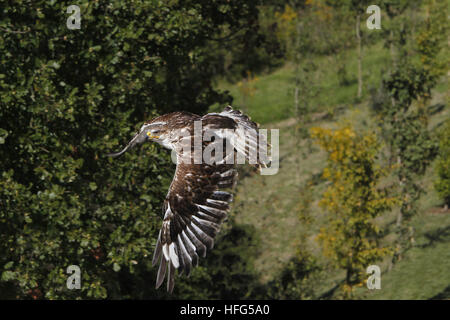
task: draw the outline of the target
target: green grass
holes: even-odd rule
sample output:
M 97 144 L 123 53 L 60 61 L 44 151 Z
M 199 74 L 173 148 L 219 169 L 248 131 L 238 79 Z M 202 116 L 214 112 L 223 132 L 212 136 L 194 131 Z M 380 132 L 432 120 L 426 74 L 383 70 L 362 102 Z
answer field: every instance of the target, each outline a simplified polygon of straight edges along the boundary
M 260 233 L 262 252 L 255 264 L 256 270 L 262 274 L 261 282 L 269 281 L 276 272 L 281 270 L 283 264 L 289 260 L 295 251 L 303 231 L 303 227 L 299 217 L 300 213 L 298 209 L 299 189 L 312 174 L 320 174 L 324 164 L 324 155 L 320 152 L 315 152 L 298 164 L 298 155 L 295 151 L 295 141 L 292 136 L 292 129 L 288 127 L 280 128 L 280 167 L 278 173 L 272 176 L 253 175 L 242 180 L 239 184 L 233 209 L 237 216 L 237 223 L 254 225 Z M 295 170 L 299 170 L 298 176 L 294 175 Z
M 391 272 L 384 272 L 381 277 L 382 281 L 382 288 L 379 290 L 368 290 L 365 288 L 359 290 L 357 297 L 367 299 L 429 299 L 433 298 L 446 299 L 450 299 L 450 276 L 449 272 L 450 258 L 450 217 L 449 213 L 431 213 L 426 211 L 421 213 L 413 223 L 418 235 L 416 239 L 416 246 L 408 251 L 403 259 L 395 265 Z
M 292 64 L 288 64 L 270 74 L 257 75 L 250 85 L 253 90 L 251 94 L 245 95 L 239 84 L 232 84 L 222 81 L 218 81 L 218 89 L 230 92 L 234 99 L 233 105 L 249 114 L 253 120 L 261 124 L 272 123 L 290 118 L 294 115 L 294 91 L 295 69 Z M 312 90 L 316 93 L 312 99 L 311 104 L 312 112 L 331 111 L 340 106 L 347 106 L 355 102 L 357 91 L 357 75 L 356 52 L 353 48 L 347 52 L 344 57 L 349 85 L 345 86 L 339 86 L 336 62 L 334 58 L 327 56 L 321 56 L 314 59 L 315 71 L 312 77 L 314 84 Z M 363 49 L 363 98 L 367 98 L 369 94 L 369 88 L 377 86 L 382 76 L 383 70 L 379 67 L 385 65 L 389 58 L 387 53 L 380 43 Z M 217 110 L 218 106 L 213 106 L 212 110 Z
M 280 128 L 280 170 L 275 176 L 249 175 L 244 168 L 237 189 L 233 211 L 238 223 L 250 224 L 255 227 L 261 240 L 260 254 L 254 265 L 259 274 L 261 283 L 265 283 L 273 278 L 296 252 L 301 242 L 306 241 L 307 247 L 326 267 L 326 262 L 315 239 L 320 227 L 326 223 L 326 216 L 317 203 L 326 187 L 320 176 L 326 162 L 325 153 L 315 146 L 310 150 L 305 144 L 298 146 L 292 132 L 296 122 L 292 117 L 293 92 L 292 88 L 293 66 L 287 65 L 270 74 L 260 75 L 255 83 L 255 94 L 247 98 L 245 110 L 264 127 Z M 357 289 L 355 299 L 413 299 L 450 298 L 450 214 L 439 209 L 442 203 L 433 188 L 434 172 L 432 164 L 421 182 L 423 188 L 427 191 L 420 199 L 420 210 L 411 223 L 416 231 L 416 246 L 409 250 L 390 272 L 386 273 L 388 259 L 379 263 L 382 268 L 382 289 L 370 291 L 366 288 Z M 328 57 L 317 57 L 317 81 L 320 85 L 321 94 L 314 98 L 314 113 L 328 111 L 334 118 L 307 124 L 311 126 L 335 128 L 339 122 L 348 121 L 360 132 L 375 127 L 368 105 L 368 87 L 378 85 L 382 74 L 381 67 L 387 59 L 386 50 L 378 45 L 365 49 L 363 64 L 365 85 L 362 103 L 355 103 L 356 83 L 343 87 L 338 84 L 335 68 Z M 343 280 L 343 270 L 326 269 L 326 275 L 317 285 L 316 291 L 319 296 L 328 292 Z M 392 226 L 397 213 L 398 208 L 384 214 L 379 223 L 390 230 L 383 241 L 388 244 L 395 236 Z M 221 82 L 218 88 L 229 90 L 235 98 L 234 106 L 239 109 L 244 101 L 238 85 Z M 436 128 L 450 113 L 450 108 L 446 105 L 430 118 L 430 129 Z M 447 94 L 440 82 L 435 91 L 430 104 L 446 104 Z M 347 54 L 348 74 L 356 74 L 355 54 L 353 50 Z M 312 179 L 316 182 L 305 189 L 305 184 Z M 306 198 L 311 205 L 306 210 L 303 205 Z M 309 217 L 308 223 L 300 218 Z M 344 108 L 343 112 L 332 112 Z M 388 176 L 387 183 L 393 179 Z

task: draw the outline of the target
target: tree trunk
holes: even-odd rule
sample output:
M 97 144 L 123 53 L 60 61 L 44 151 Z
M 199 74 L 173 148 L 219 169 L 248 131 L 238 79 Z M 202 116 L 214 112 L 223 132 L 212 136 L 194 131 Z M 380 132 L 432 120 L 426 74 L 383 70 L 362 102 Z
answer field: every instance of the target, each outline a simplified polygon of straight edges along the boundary
M 300 146 L 301 140 L 300 138 L 298 126 L 301 125 L 303 119 L 303 115 L 301 115 L 299 111 L 299 107 L 300 101 L 299 102 L 300 80 L 300 59 L 301 61 L 300 43 L 301 25 L 300 21 L 297 21 L 296 26 L 296 32 L 294 60 L 295 64 L 295 79 L 294 102 L 294 116 L 296 120 L 296 125 L 294 129 L 294 136 L 295 142 L 297 146 L 297 150 L 300 150 Z M 300 161 L 296 161 L 295 183 L 300 189 Z M 299 16 L 300 18 L 300 11 Z
M 346 299 L 351 299 L 353 295 L 353 285 L 352 285 L 353 269 L 351 265 L 348 265 L 346 271 L 346 281 L 345 279 L 346 284 L 348 287 L 349 291 L 347 292 L 346 293 Z M 350 259 L 347 260 L 350 261 Z M 350 263 L 349 261 L 348 263 Z
M 358 90 L 357 97 L 360 98 L 362 97 L 362 84 L 363 86 L 362 79 L 362 47 L 360 29 L 361 14 L 359 13 L 358 13 L 356 21 L 356 36 L 357 40 L 358 60 Z
M 403 175 L 402 174 L 399 178 L 399 183 L 401 196 L 403 197 L 405 196 L 404 183 L 403 179 Z M 400 228 L 402 224 L 403 217 L 403 213 L 401 208 L 398 214 L 396 224 L 397 228 Z M 397 164 L 400 168 L 402 163 L 401 158 L 400 156 L 397 156 Z M 402 200 L 403 202 L 403 199 Z M 402 205 L 403 207 L 403 204 Z
M 403 217 L 402 211 L 400 210 L 397 216 L 396 225 L 397 227 L 401 227 L 402 223 Z

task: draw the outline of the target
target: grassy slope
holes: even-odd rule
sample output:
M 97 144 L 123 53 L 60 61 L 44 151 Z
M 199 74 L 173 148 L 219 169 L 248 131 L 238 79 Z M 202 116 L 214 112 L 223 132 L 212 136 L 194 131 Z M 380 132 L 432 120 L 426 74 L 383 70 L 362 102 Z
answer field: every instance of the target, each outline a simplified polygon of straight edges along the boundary
M 220 90 L 228 90 L 234 98 L 233 105 L 241 108 L 251 115 L 253 120 L 262 124 L 269 123 L 274 123 L 293 116 L 294 86 L 294 66 L 288 64 L 270 74 L 258 75 L 250 85 L 252 89 L 252 95 L 247 97 L 243 94 L 240 84 L 231 84 L 221 81 L 217 84 Z M 320 85 L 318 93 L 311 102 L 314 107 L 314 112 L 329 111 L 338 106 L 351 104 L 356 96 L 357 88 L 356 72 L 357 68 L 356 50 L 351 50 L 345 55 L 348 78 L 350 85 L 343 87 L 339 85 L 337 74 L 337 67 L 334 59 L 327 56 L 317 57 L 314 61 L 317 70 L 314 75 L 315 85 Z M 363 73 L 364 85 L 366 89 L 364 93 L 368 95 L 367 89 L 378 85 L 383 71 L 379 66 L 384 66 L 388 60 L 387 50 L 383 50 L 381 43 L 363 49 L 364 62 Z
M 316 148 L 310 150 L 305 146 L 298 147 L 293 136 L 293 121 L 278 121 L 291 117 L 293 94 L 292 86 L 293 70 L 292 66 L 286 65 L 273 73 L 260 76 L 254 85 L 256 89 L 253 96 L 247 98 L 246 109 L 253 119 L 265 125 L 263 127 L 280 128 L 280 169 L 277 175 L 271 176 L 249 175 L 239 183 L 234 208 L 238 222 L 252 224 L 259 232 L 263 249 L 255 265 L 261 276 L 262 283 L 268 281 L 282 268 L 284 263 L 294 254 L 298 245 L 306 235 L 308 248 L 320 258 L 320 250 L 313 238 L 325 220 L 324 213 L 318 208 L 317 203 L 321 193 L 325 188 L 324 182 L 320 180 L 320 173 L 325 164 L 325 154 Z M 435 208 L 441 204 L 433 189 L 434 172 L 431 167 L 422 182 L 427 193 L 422 197 L 420 213 L 414 218 L 413 223 L 417 233 L 417 246 L 409 251 L 390 273 L 382 274 L 382 290 L 370 291 L 364 288 L 357 292 L 357 298 L 382 299 L 396 299 L 441 298 L 449 297 L 450 274 L 448 268 L 450 264 L 450 213 L 439 213 Z M 328 57 L 319 57 L 317 73 L 321 83 L 320 94 L 314 100 L 315 112 L 336 110 L 340 106 L 346 106 L 346 111 L 341 114 L 335 114 L 334 120 L 316 122 L 309 125 L 318 126 L 335 127 L 338 120 L 347 119 L 358 129 L 370 128 L 372 123 L 366 101 L 356 106 L 353 102 L 356 91 L 356 81 L 345 87 L 340 87 L 337 81 L 335 68 Z M 384 65 L 387 58 L 385 51 L 380 45 L 365 49 L 363 62 L 365 86 L 365 97 L 367 101 L 367 87 L 378 85 L 381 75 L 380 65 Z M 342 280 L 343 274 L 338 270 L 329 270 L 328 275 L 319 285 L 318 292 L 325 293 Z M 219 83 L 220 88 L 229 90 L 235 98 L 234 106 L 239 108 L 243 98 L 238 85 Z M 430 119 L 430 125 L 435 126 L 450 115 L 447 107 Z M 444 93 L 447 87 L 445 83 L 438 85 L 433 103 L 446 102 Z M 348 75 L 356 75 L 355 52 L 348 52 Z M 309 224 L 299 218 L 305 217 L 304 199 L 312 200 L 308 216 L 313 219 Z M 381 223 L 389 225 L 395 220 L 396 210 L 385 214 Z M 301 190 L 307 180 L 315 177 L 320 183 Z M 386 262 L 380 262 L 384 271 L 386 266 Z M 387 235 L 386 239 L 392 238 L 392 233 Z M 302 158 L 302 152 L 306 154 L 306 158 Z

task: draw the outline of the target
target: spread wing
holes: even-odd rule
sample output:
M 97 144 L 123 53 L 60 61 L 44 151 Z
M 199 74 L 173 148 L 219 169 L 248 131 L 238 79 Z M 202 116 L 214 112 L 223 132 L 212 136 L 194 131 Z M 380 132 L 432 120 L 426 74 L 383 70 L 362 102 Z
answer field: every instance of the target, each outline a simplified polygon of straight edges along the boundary
M 215 114 L 224 118 L 232 119 L 235 123 L 234 130 L 224 138 L 228 139 L 234 147 L 239 158 L 239 154 L 252 165 L 259 169 L 267 167 L 271 160 L 271 158 L 268 154 L 268 146 L 270 149 L 270 146 L 265 135 L 257 130 L 260 125 L 253 121 L 249 117 L 238 110 L 234 110 L 231 106 L 227 106 L 221 113 Z M 203 117 L 206 118 L 214 114 L 210 114 Z
M 179 270 L 179 274 L 189 275 L 192 267 L 195 267 L 198 263 L 199 256 L 205 257 L 207 249 L 213 249 L 214 239 L 227 215 L 229 204 L 232 200 L 232 194 L 218 189 L 232 187 L 235 182 L 237 173 L 232 165 L 225 164 L 221 165 L 189 164 L 178 163 L 174 177 L 164 204 L 164 220 L 159 234 L 153 259 L 153 265 L 160 263 L 156 283 L 156 288 L 160 287 L 167 273 L 167 291 L 172 292 L 174 285 L 175 268 Z
M 162 225 L 157 241 L 153 259 L 153 265 L 160 263 L 156 283 L 156 288 L 160 287 L 167 274 L 167 291 L 172 292 L 174 285 L 175 270 L 178 269 L 180 274 L 184 273 L 189 275 L 192 268 L 198 264 L 199 256 L 206 257 L 206 251 L 213 248 L 214 240 L 229 209 L 229 204 L 232 200 L 232 195 L 220 189 L 231 188 L 235 184 L 237 173 L 233 164 L 229 164 L 228 157 L 234 157 L 239 153 L 249 161 L 259 148 L 266 149 L 266 140 L 264 136 L 257 133 L 257 124 L 252 121 L 245 115 L 228 107 L 221 113 L 211 113 L 201 118 L 203 130 L 211 129 L 218 137 L 223 138 L 223 143 L 230 142 L 233 148 L 230 152 L 226 151 L 222 160 L 209 164 L 197 164 L 193 161 L 182 162 L 178 153 L 177 166 L 175 174 L 164 204 L 164 217 Z M 259 168 L 267 165 L 258 158 L 254 164 Z M 189 143 L 195 139 L 193 135 L 187 137 Z M 208 142 L 203 141 L 203 147 L 209 146 Z M 230 131 L 220 131 L 223 129 L 233 129 Z M 259 140 L 264 142 L 258 145 Z

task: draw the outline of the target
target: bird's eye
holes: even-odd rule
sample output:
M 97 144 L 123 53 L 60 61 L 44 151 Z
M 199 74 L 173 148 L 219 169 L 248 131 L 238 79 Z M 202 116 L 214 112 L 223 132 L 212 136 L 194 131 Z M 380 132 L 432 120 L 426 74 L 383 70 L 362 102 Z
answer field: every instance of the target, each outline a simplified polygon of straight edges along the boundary
M 152 132 L 150 133 L 155 134 L 157 134 L 161 131 L 159 129 L 155 129 L 150 131 Z

